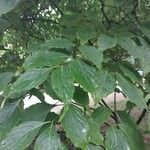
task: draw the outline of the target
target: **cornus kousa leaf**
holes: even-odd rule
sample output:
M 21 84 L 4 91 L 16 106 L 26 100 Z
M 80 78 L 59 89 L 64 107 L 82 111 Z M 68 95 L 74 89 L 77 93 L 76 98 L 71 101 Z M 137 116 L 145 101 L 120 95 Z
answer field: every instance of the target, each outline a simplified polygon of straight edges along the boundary
M 107 35 L 108 34 L 101 34 L 98 39 L 97 44 L 99 45 L 99 49 L 102 51 L 104 51 L 108 49 L 110 49 L 116 46 L 118 41 L 116 37 Z
M 101 70 L 97 72 L 95 76 L 96 84 L 96 89 L 92 94 L 96 101 L 98 100 L 98 101 L 102 98 L 113 92 L 116 86 L 116 82 L 114 77 L 106 70 Z
M 54 71 L 52 73 L 51 77 L 52 87 L 55 92 L 62 101 L 67 104 L 68 103 L 70 103 L 73 98 L 73 96 L 75 89 L 73 84 L 74 84 L 73 80 L 72 79 L 72 75 L 70 71 L 70 68 L 67 66 L 62 66 L 60 67 Z
M 28 108 L 25 109 L 22 114 L 22 122 L 31 121 L 44 121 L 47 115 L 50 111 L 52 107 L 51 106 L 51 105 L 43 103 L 40 103 L 33 105 Z
M 138 107 L 145 108 L 147 107 L 146 104 L 142 91 L 134 84 L 121 75 L 117 74 L 116 76 L 118 83 L 118 84 L 122 89 L 125 94 L 129 99 L 131 102 L 135 103 Z
M 0 76 L 0 84 L 1 82 L 0 87 L 0 92 L 4 90 L 7 85 L 11 80 L 14 75 L 14 73 L 10 72 L 3 72 L 5 73 L 1 73 Z
M 103 137 L 101 133 L 100 134 L 99 126 L 93 119 L 89 119 L 89 129 L 88 136 L 89 142 L 90 142 L 96 145 L 103 145 Z
M 71 71 L 73 75 L 76 82 L 80 84 L 83 88 L 84 89 L 89 92 L 91 92 L 91 93 L 95 91 L 95 69 L 91 67 L 82 61 L 83 60 L 76 59 L 72 62 L 71 63 Z
M 93 111 L 92 116 L 93 120 L 99 125 L 101 125 L 108 120 L 108 119 L 111 115 L 112 113 L 110 109 L 106 107 L 99 107 L 97 108 Z
M 4 137 L 5 137 L 5 136 L 13 127 L 17 125 L 20 119 L 19 103 L 18 101 L 13 103 L 12 103 L 0 109 L 0 139 Z
M 68 110 L 69 111 L 66 111 L 65 115 L 62 120 L 61 122 L 64 129 L 68 138 L 71 139 L 71 140 L 76 147 L 81 147 L 79 148 L 85 149 L 88 143 L 88 136 L 89 126 L 88 121 L 85 116 L 83 112 L 78 108 L 76 106 L 70 105 L 70 106 Z
M 59 65 L 65 63 L 68 58 L 69 60 L 69 56 L 66 55 L 66 54 L 58 52 L 52 51 L 48 52 L 50 51 L 39 51 L 33 54 L 34 55 L 27 57 L 29 58 L 26 58 L 24 65 L 23 63 L 24 68 L 28 69 L 33 68 L 51 67 Z
M 49 48 L 58 48 L 65 49 L 69 49 L 75 46 L 75 44 L 69 40 L 64 38 L 55 38 L 53 39 L 47 40 L 44 45 Z
M 115 127 L 110 127 L 107 132 L 106 135 L 106 139 L 105 143 L 107 148 L 110 150 L 121 150 L 119 149 L 126 150 L 141 150 L 141 149 L 145 150 L 145 147 L 143 143 L 143 140 L 140 134 L 134 130 L 130 127 L 125 124 L 119 124 L 119 128 Z
M 57 132 L 56 132 L 54 127 L 52 123 L 50 127 L 49 127 L 44 131 L 43 131 L 37 139 L 34 147 L 34 150 L 44 150 L 42 149 L 47 150 L 63 150 L 63 146 L 58 135 L 57 136 Z
M 80 51 L 84 57 L 90 61 L 97 66 L 97 68 L 101 69 L 99 68 L 101 68 L 101 64 L 103 60 L 103 53 L 98 49 L 93 46 L 85 46 L 83 45 L 79 47 Z
M 3 150 L 23 150 L 27 148 L 31 143 L 37 134 L 41 127 L 45 124 L 44 122 L 32 121 L 31 122 L 27 122 L 23 124 L 17 125 L 19 126 L 14 127 L 4 140 L 2 140 L 0 144 L 0 148 Z
M 47 78 L 49 74 L 50 70 L 48 69 L 35 69 L 27 71 L 25 73 L 21 74 L 19 78 L 17 80 L 12 86 L 9 95 L 8 93 L 8 97 L 17 97 L 33 88 L 38 86 L 44 82 Z

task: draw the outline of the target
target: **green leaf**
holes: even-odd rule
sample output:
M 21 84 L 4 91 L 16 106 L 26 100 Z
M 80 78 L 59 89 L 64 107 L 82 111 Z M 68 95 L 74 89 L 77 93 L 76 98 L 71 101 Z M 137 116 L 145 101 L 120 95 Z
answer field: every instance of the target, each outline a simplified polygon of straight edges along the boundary
M 70 71 L 70 68 L 67 66 L 68 67 L 62 66 L 60 67 L 54 71 L 52 73 L 51 77 L 52 87 L 55 92 L 62 101 L 67 104 L 70 103 L 73 98 L 74 91 L 75 89 L 73 84 L 74 84 L 73 80 L 72 79 L 72 75 Z
M 128 142 L 124 137 L 124 136 L 120 130 L 118 128 L 114 127 L 110 127 L 107 131 L 106 136 L 105 144 L 108 150 L 133 150 L 135 149 L 131 149 L 131 148 Z
M 99 126 L 93 119 L 89 119 L 89 130 L 88 134 L 89 142 L 90 142 L 96 145 L 103 145 L 103 139 L 104 141 L 102 134 L 100 132 Z
M 148 26 L 143 25 L 141 29 L 142 29 L 142 31 L 144 34 L 145 35 L 150 39 L 150 30 Z
M 74 77 L 75 81 L 77 81 L 77 83 L 79 83 L 83 88 L 84 89 L 87 91 L 92 93 L 93 91 L 94 93 L 95 87 L 95 69 L 86 64 L 81 60 L 77 59 L 75 59 L 71 64 L 71 70 Z
M 139 74 L 132 66 L 127 63 L 123 62 L 124 63 L 115 64 L 118 65 L 121 70 L 124 74 L 126 76 L 130 78 L 133 82 L 138 82 L 136 83 L 142 84 L 142 79 Z
M 91 46 L 87 46 L 83 45 L 79 47 L 80 51 L 84 57 L 90 61 L 98 67 L 96 68 L 99 68 L 100 70 L 101 66 L 103 59 L 103 54 L 100 50 L 95 48 L 96 47 Z
M 0 3 L 0 16 L 5 13 L 9 12 L 10 11 L 16 7 L 20 1 L 21 0 L 1 0 Z
M 7 85 L 11 80 L 14 75 L 14 73 L 10 72 L 3 72 L 5 73 L 1 73 L 0 76 L 0 92 L 4 90 Z
M 27 148 L 31 143 L 37 134 L 41 127 L 45 124 L 44 122 L 32 121 L 31 122 L 27 122 L 23 124 L 21 124 L 13 128 L 11 131 L 3 141 L 1 141 L 0 146 L 2 150 L 23 150 Z
M 77 37 L 77 38 L 81 40 L 83 42 L 85 42 L 91 39 L 93 39 L 93 38 L 95 35 L 95 30 L 93 24 L 89 23 L 85 22 L 87 23 L 80 23 L 80 25 L 78 25 L 76 30 L 78 31 L 76 31 Z
M 18 101 L 13 103 L 12 103 L 0 109 L 0 139 L 4 137 L 6 134 L 7 133 L 15 126 L 16 126 L 20 119 L 20 114 L 18 106 L 19 108 L 19 103 Z
M 45 98 L 43 93 L 38 89 L 35 88 L 31 90 L 30 95 L 31 97 L 33 95 L 37 97 L 41 102 L 45 102 Z
M 122 123 L 127 124 L 127 125 L 133 127 L 131 128 L 136 129 L 136 123 L 134 119 L 128 114 L 124 111 L 117 111 L 117 113 L 119 116 L 122 122 Z
M 29 58 L 26 58 L 24 65 L 23 63 L 24 68 L 28 69 L 33 68 L 51 67 L 56 66 L 62 64 L 64 64 L 67 60 L 70 57 L 66 55 L 66 54 L 58 52 L 52 51 L 51 52 L 47 51 L 39 51 L 33 54 L 34 55 L 27 57 Z
M 44 45 L 49 48 L 58 48 L 65 49 L 69 49 L 75 46 L 74 43 L 67 39 L 63 38 L 54 38 L 56 39 L 51 39 L 46 41 Z
M 70 106 L 68 110 L 68 112 L 67 110 L 64 117 L 63 117 L 61 122 L 64 129 L 68 138 L 70 138 L 73 143 L 76 147 L 81 147 L 79 148 L 85 149 L 88 143 L 88 139 L 87 137 L 89 129 L 89 125 L 87 120 L 83 112 L 78 108 L 76 106 L 70 105 Z
M 44 121 L 48 113 L 49 111 L 50 113 L 51 107 L 49 104 L 45 104 L 39 103 L 34 105 L 33 105 L 28 108 L 25 109 L 22 114 L 22 120 L 23 122 L 30 121 Z
M 40 134 L 35 143 L 34 150 L 61 150 L 62 148 L 62 144 L 58 135 L 57 136 L 57 132 L 56 132 L 54 127 L 52 123 L 50 127 L 49 127 L 44 131 Z
M 96 75 L 95 79 L 96 81 L 96 90 L 92 94 L 96 101 L 98 100 L 98 101 L 102 98 L 113 92 L 116 86 L 116 82 L 114 77 L 106 70 L 101 70 L 97 72 Z
M 146 106 L 147 108 L 146 103 L 144 99 L 142 91 L 140 89 L 139 90 L 137 86 L 128 80 L 124 77 L 118 74 L 117 76 L 116 74 L 117 82 L 118 80 L 118 85 L 120 86 L 127 97 L 128 97 L 131 102 L 135 103 L 138 107 L 142 108 L 146 108 Z
M 86 150 L 105 150 L 99 146 L 93 145 L 94 144 L 90 144 L 88 145 Z
M 102 51 L 104 51 L 108 49 L 110 49 L 116 46 L 118 41 L 116 37 L 110 36 L 105 34 L 101 34 L 98 39 L 97 44 L 99 45 L 99 49 Z
M 44 83 L 44 87 L 45 91 L 48 95 L 54 99 L 58 99 L 58 97 L 52 87 L 51 78 L 51 77 L 50 75 Z
M 111 115 L 112 113 L 110 109 L 106 107 L 99 107 L 95 109 L 92 114 L 92 117 L 97 124 L 100 125 L 101 125 L 108 120 L 108 119 Z
M 143 46 L 138 46 L 134 41 L 128 38 L 122 38 L 124 37 L 120 38 L 118 44 L 119 42 L 119 44 L 123 49 L 127 50 L 130 55 L 131 55 L 135 58 L 139 58 L 141 60 L 142 66 L 145 72 L 145 74 L 149 72 L 150 71 L 149 67 L 150 69 L 149 65 L 150 67 L 150 58 L 149 60 L 150 53 L 148 44 L 142 39 L 140 37 L 140 41 L 142 45 Z
M 125 124 L 121 124 L 119 125 L 120 131 L 121 131 L 123 135 L 126 140 L 126 142 L 127 140 L 130 146 L 130 149 L 133 150 L 145 150 L 145 147 L 142 135 L 141 136 L 140 132 L 137 131 L 139 130 L 134 130 L 134 128 L 132 128 L 129 126 Z
M 19 96 L 24 93 L 30 90 L 31 89 L 36 87 L 43 83 L 47 78 L 49 74 L 50 70 L 49 72 L 49 69 L 35 69 L 27 71 L 25 73 L 21 74 L 19 78 L 17 80 L 12 86 L 9 95 L 8 93 L 8 97 L 15 97 Z
M 84 107 L 88 106 L 89 102 L 89 99 L 88 92 L 85 92 L 81 87 L 77 86 L 76 85 L 74 94 L 73 99 Z

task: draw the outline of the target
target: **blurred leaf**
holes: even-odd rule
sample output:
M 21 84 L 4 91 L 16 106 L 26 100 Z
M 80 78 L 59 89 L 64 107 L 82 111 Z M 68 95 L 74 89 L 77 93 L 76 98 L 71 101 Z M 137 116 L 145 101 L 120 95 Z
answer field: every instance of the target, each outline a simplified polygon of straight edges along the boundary
M 118 84 L 122 89 L 124 93 L 129 99 L 131 102 L 135 103 L 138 107 L 142 108 L 146 108 L 147 107 L 146 104 L 143 93 L 142 92 L 137 86 L 128 80 L 124 77 L 118 74 L 116 77 L 117 77 Z

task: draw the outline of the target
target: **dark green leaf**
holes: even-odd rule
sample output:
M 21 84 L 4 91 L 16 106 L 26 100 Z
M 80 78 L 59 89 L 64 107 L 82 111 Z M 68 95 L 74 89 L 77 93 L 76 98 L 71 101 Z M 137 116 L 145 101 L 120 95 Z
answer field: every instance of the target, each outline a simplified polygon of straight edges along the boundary
M 70 103 L 73 98 L 74 90 L 75 90 L 74 87 L 73 83 L 74 83 L 72 79 L 72 75 L 70 71 L 69 67 L 62 66 L 60 67 L 54 71 L 52 72 L 51 79 L 52 87 L 53 89 L 61 100 L 65 103 L 68 104 L 66 103 Z
M 88 92 L 85 92 L 81 87 L 77 86 L 76 85 L 74 94 L 73 99 L 84 107 L 88 106 L 89 102 L 89 99 Z
M 45 102 L 45 98 L 43 93 L 39 90 L 35 88 L 31 90 L 30 95 L 33 95 L 37 97 L 41 102 Z
M 52 123 L 50 127 L 49 127 L 44 131 L 43 131 L 37 139 L 35 143 L 34 150 L 61 150 L 62 148 L 62 144 L 58 135 L 57 136 L 57 132 L 56 132 L 54 127 Z
M 137 86 L 128 80 L 124 77 L 118 74 L 116 77 L 117 77 L 118 84 L 122 89 L 125 94 L 129 99 L 131 102 L 135 103 L 138 107 L 145 108 L 146 108 L 146 103 L 144 98 L 143 95 L 142 91 L 140 89 L 139 90 Z
M 68 110 L 69 111 L 66 111 L 65 115 L 62 120 L 62 125 L 65 131 L 68 138 L 70 138 L 73 143 L 76 147 L 81 147 L 79 148 L 85 149 L 88 143 L 88 139 L 87 137 L 89 129 L 88 121 L 87 121 L 86 117 L 85 117 L 83 112 L 78 108 L 72 105 L 71 104 Z
M 101 125 L 108 120 L 108 119 L 111 115 L 112 113 L 110 109 L 106 107 L 98 107 L 97 110 L 96 108 L 92 114 L 92 117 L 97 124 L 100 125 Z
M 95 36 L 95 30 L 93 24 L 89 23 L 85 22 L 87 23 L 82 23 L 78 26 L 76 30 L 77 30 L 76 35 L 77 33 L 77 38 L 81 40 L 83 42 L 85 42 L 91 39 Z
M 0 146 L 1 149 L 4 150 L 23 150 L 29 146 L 37 134 L 41 127 L 45 124 L 44 122 L 32 121 L 31 122 L 27 122 L 23 124 L 21 124 L 18 126 L 13 128 L 11 131 L 3 141 L 1 141 Z
M 89 130 L 88 134 L 89 142 L 90 142 L 96 145 L 103 145 L 103 139 L 104 141 L 102 134 L 100 132 L 99 125 L 92 119 L 90 119 L 89 122 Z
M 83 56 L 97 66 L 97 68 L 99 68 L 100 70 L 103 58 L 103 54 L 100 50 L 95 48 L 96 47 L 90 46 L 86 46 L 82 45 L 84 46 L 80 46 L 80 48 L 79 48 L 81 53 L 82 53 Z
M 6 133 L 7 133 L 15 126 L 16 126 L 20 119 L 20 114 L 18 106 L 19 108 L 19 103 L 18 101 L 13 103 L 12 103 L 0 109 L 0 139 L 6 135 Z
M 47 40 L 45 44 L 44 45 L 49 48 L 58 48 L 65 49 L 63 48 L 69 49 L 75 46 L 74 43 L 73 44 L 70 40 L 63 38 L 57 38 L 53 39 Z
M 28 108 L 25 109 L 22 115 L 22 120 L 23 122 L 30 121 L 44 121 L 47 115 L 51 108 L 52 107 L 48 104 L 45 104 L 40 103 L 33 105 Z
M 41 68 L 45 66 L 48 67 L 46 66 L 50 67 L 57 66 L 57 65 L 65 63 L 66 61 L 66 60 L 70 57 L 66 55 L 66 54 L 58 52 L 52 51 L 51 52 L 47 51 L 39 51 L 33 54 L 33 55 L 28 57 L 28 59 L 27 57 L 23 66 L 28 69 L 29 68 Z
M 47 94 L 54 99 L 58 99 L 58 97 L 52 87 L 51 78 L 51 76 L 47 77 L 49 78 L 44 82 L 44 88 Z
M 32 69 L 34 70 L 30 70 L 20 75 L 20 76 L 17 80 L 12 86 L 9 94 L 8 97 L 17 97 L 21 95 L 23 93 L 29 91 L 29 90 L 38 86 L 46 80 L 48 76 L 50 71 L 48 70 L 50 69 Z
M 71 64 L 71 68 L 74 78 L 83 88 L 84 89 L 89 92 L 94 92 L 95 90 L 95 69 L 86 64 L 82 61 L 78 59 L 74 60 Z
M 101 34 L 98 39 L 98 42 L 97 42 L 99 46 L 99 49 L 102 51 L 106 51 L 104 50 L 110 49 L 116 46 L 118 41 L 116 37 L 110 36 L 105 34 Z
M 0 76 L 0 92 L 4 90 L 7 85 L 11 80 L 14 75 L 14 73 L 10 72 L 3 72 L 5 73 L 1 73 Z

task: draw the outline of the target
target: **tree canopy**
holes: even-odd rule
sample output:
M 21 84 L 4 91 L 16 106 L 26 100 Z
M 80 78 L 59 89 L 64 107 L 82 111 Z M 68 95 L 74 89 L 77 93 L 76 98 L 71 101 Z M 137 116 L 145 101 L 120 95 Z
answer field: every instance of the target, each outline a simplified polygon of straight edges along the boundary
M 150 101 L 147 97 L 150 92 L 150 0 L 29 0 L 0 0 L 0 92 L 2 92 L 0 99 L 0 150 L 22 150 L 32 148 L 36 150 L 62 150 L 71 149 L 70 145 L 76 149 L 79 148 L 83 150 L 97 150 L 101 149 L 114 150 L 144 150 L 144 144 L 142 136 L 137 127 L 141 120 L 142 116 L 136 122 L 130 115 L 130 109 L 135 106 L 150 114 L 148 110 Z M 128 97 L 127 107 L 123 112 L 116 109 L 116 99 L 114 95 L 114 110 L 112 110 L 102 98 L 114 92 L 123 93 L 124 96 Z M 44 93 L 46 93 L 53 98 L 57 99 L 63 103 L 63 108 L 59 116 L 53 113 L 50 110 L 57 105 L 46 104 Z M 23 106 L 23 100 L 27 95 L 31 96 L 34 95 L 40 99 L 41 103 L 32 106 L 26 109 Z M 88 92 L 91 94 L 96 104 L 94 108 L 90 108 Z M 108 129 L 102 134 L 99 129 L 105 124 Z M 106 121 L 110 118 L 114 119 L 114 123 L 110 124 Z M 142 77 L 139 73 L 141 69 L 143 73 Z M 60 132 L 60 127 L 56 129 L 58 125 L 63 128 Z M 66 134 L 63 140 L 62 134 Z M 150 118 L 148 122 L 150 128 Z

